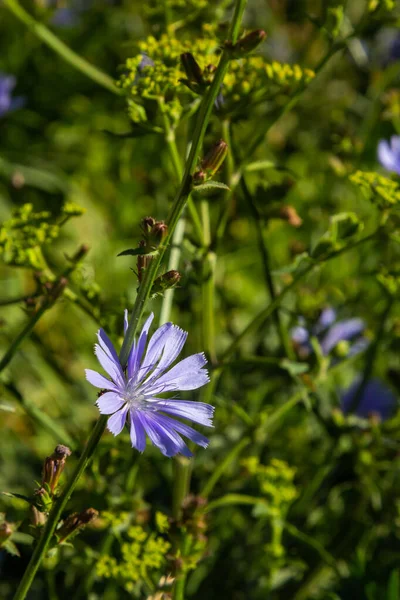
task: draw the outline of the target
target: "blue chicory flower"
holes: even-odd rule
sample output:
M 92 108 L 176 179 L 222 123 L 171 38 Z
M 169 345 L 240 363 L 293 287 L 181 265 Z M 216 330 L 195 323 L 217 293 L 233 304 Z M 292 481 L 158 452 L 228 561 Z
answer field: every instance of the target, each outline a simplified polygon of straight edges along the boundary
M 377 414 L 382 421 L 386 420 L 391 417 L 397 404 L 396 398 L 392 391 L 378 379 L 370 379 L 363 390 L 358 406 L 355 411 L 355 414 L 360 417 L 365 418 L 372 414 Z M 345 414 L 349 414 L 352 403 L 359 388 L 360 382 L 358 378 L 341 396 L 341 408 Z
M 132 345 L 125 372 L 111 342 L 104 330 L 100 329 L 97 335 L 99 343 L 95 345 L 95 353 L 101 365 L 110 377 L 111 381 L 95 371 L 86 369 L 86 378 L 94 386 L 107 391 L 98 398 L 97 403 L 100 413 L 112 416 L 108 420 L 108 428 L 115 437 L 121 432 L 128 421 L 132 446 L 142 453 L 146 447 L 146 433 L 153 444 L 158 447 L 165 456 L 170 457 L 180 453 L 188 457 L 193 456 L 180 435 L 205 448 L 209 445 L 208 439 L 189 426 L 169 416 L 184 418 L 205 426 L 211 427 L 214 408 L 210 405 L 201 402 L 159 398 L 159 394 L 181 390 L 193 390 L 201 387 L 209 381 L 208 372 L 204 367 L 207 361 L 203 353 L 194 354 L 171 366 L 181 352 L 187 337 L 187 333 L 171 323 L 164 324 L 152 335 L 146 349 L 148 334 L 154 316 L 152 313 L 145 323 L 137 341 Z M 128 326 L 127 313 L 125 314 L 125 334 Z
M 385 140 L 381 140 L 378 145 L 378 159 L 380 163 L 383 167 L 389 171 L 394 172 L 400 175 L 400 136 L 392 136 L 390 140 L 390 144 Z
M 353 342 L 347 353 L 348 356 L 354 355 L 364 349 L 367 345 L 367 341 L 362 335 L 365 328 L 365 324 L 363 320 L 358 318 L 354 318 L 336 321 L 336 311 L 330 307 L 323 309 L 317 322 L 309 330 L 306 326 L 303 318 L 299 320 L 299 325 L 291 329 L 291 337 L 298 349 L 300 354 L 306 357 L 312 353 L 312 348 L 310 340 L 311 337 L 316 337 L 320 344 L 323 355 L 327 356 L 341 342 Z
M 16 84 L 16 78 L 12 75 L 0 73 L 0 117 L 4 116 L 7 113 L 16 110 L 22 106 L 24 101 L 22 97 L 12 97 L 12 92 Z

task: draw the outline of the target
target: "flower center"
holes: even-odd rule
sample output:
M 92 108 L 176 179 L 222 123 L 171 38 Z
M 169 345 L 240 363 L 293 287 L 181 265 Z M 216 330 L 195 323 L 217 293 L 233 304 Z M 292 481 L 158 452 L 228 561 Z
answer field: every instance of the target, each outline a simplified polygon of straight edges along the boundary
M 135 387 L 130 387 L 128 386 L 125 393 L 124 397 L 126 401 L 130 408 L 134 408 L 136 409 L 140 408 L 144 408 L 146 402 L 144 394 L 139 392 L 139 390 Z

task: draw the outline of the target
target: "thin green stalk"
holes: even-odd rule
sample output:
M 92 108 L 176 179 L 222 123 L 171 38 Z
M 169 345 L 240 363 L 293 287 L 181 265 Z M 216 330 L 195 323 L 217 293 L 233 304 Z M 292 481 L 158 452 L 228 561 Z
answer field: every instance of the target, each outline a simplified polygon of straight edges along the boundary
M 178 456 L 174 458 L 173 467 L 174 473 L 173 480 L 174 478 L 173 496 L 172 515 L 175 520 L 179 521 L 182 513 L 182 504 L 189 492 L 191 468 L 192 468 L 192 460 L 182 456 Z
M 73 449 L 76 447 L 76 443 L 63 427 L 53 420 L 33 403 L 25 398 L 13 384 L 4 383 L 5 388 L 18 402 L 32 420 L 40 425 L 52 435 L 57 443 L 62 443 L 67 445 Z
M 47 310 L 51 308 L 55 303 L 59 297 L 57 293 L 54 298 L 50 297 L 44 300 L 43 301 L 40 307 L 31 317 L 22 330 L 13 341 L 4 355 L 0 362 L 0 373 L 8 365 L 16 353 L 20 345 L 25 338 L 30 335 L 36 324 Z M 59 283 L 60 284 L 62 280 L 67 281 L 63 278 L 60 278 Z
M 91 459 L 105 428 L 107 421 L 107 416 L 102 415 L 98 420 L 76 467 L 72 475 L 68 481 L 60 497 L 56 502 L 50 513 L 42 534 L 34 551 L 16 592 L 13 600 L 24 600 L 30 588 L 36 573 L 44 556 L 61 517 L 64 509 L 80 477 Z
M 295 275 L 291 283 L 282 290 L 273 302 L 272 302 L 256 316 L 234 340 L 231 344 L 225 351 L 220 359 L 222 363 L 233 353 L 244 338 L 255 329 L 262 327 L 264 323 L 275 310 L 280 306 L 283 299 L 289 292 L 295 288 L 299 281 L 306 277 L 309 273 L 322 264 L 331 260 L 365 243 L 373 240 L 381 231 L 380 227 L 377 230 L 367 236 L 349 244 L 338 250 L 333 252 L 327 256 L 320 262 L 312 262 L 302 271 Z
M 263 326 L 264 323 L 269 317 L 281 304 L 284 297 L 292 290 L 296 287 L 300 280 L 301 280 L 316 267 L 315 263 L 308 265 L 306 269 L 295 276 L 290 284 L 285 287 L 268 306 L 257 315 L 233 341 L 223 354 L 220 360 L 224 362 L 234 352 L 241 342 L 250 332 Z
M 369 347 L 366 354 L 365 364 L 360 384 L 350 404 L 349 411 L 351 413 L 356 412 L 361 401 L 367 384 L 372 375 L 375 361 L 379 348 L 384 336 L 386 324 L 395 300 L 394 296 L 390 295 L 388 298 L 387 304 L 381 318 L 378 331 L 374 341 Z
M 256 232 L 259 251 L 261 255 L 265 282 L 270 298 L 271 302 L 275 301 L 277 296 L 271 270 L 270 257 L 268 248 L 265 242 L 262 226 L 262 219 L 255 202 L 253 196 L 250 191 L 243 173 L 240 182 L 243 195 L 247 203 L 254 221 Z M 277 331 L 282 345 L 288 358 L 293 359 L 295 358 L 293 349 L 289 337 L 288 332 L 281 318 L 279 310 L 275 310 L 273 314 Z
M 67 62 L 75 68 L 97 83 L 115 94 L 121 95 L 121 91 L 115 84 L 113 79 L 78 55 L 65 44 L 44 25 L 38 22 L 21 6 L 17 0 L 3 0 L 3 5 L 7 7 L 20 21 L 26 25 L 29 30 L 46 44 Z
M 142 316 L 145 304 L 149 298 L 152 286 L 165 252 L 171 241 L 173 233 L 186 205 L 191 189 L 192 176 L 195 170 L 205 134 L 214 105 L 215 100 L 220 90 L 230 59 L 230 51 L 224 48 L 211 85 L 203 99 L 198 114 L 190 152 L 186 164 L 181 184 L 178 190 L 169 216 L 167 220 L 168 230 L 162 245 L 158 249 L 158 253 L 152 260 L 146 272 L 138 293 L 123 344 L 121 355 L 126 361 L 133 342 L 138 323 Z M 231 41 L 235 43 L 239 25 L 235 25 L 235 20 L 240 19 L 247 0 L 237 0 L 233 24 L 231 28 Z
M 209 204 L 207 200 L 202 200 L 201 205 L 201 209 L 203 228 L 204 249 L 206 253 L 203 260 L 203 267 L 201 287 L 202 297 L 202 320 L 203 342 L 203 348 L 209 356 L 211 360 L 211 364 L 216 364 L 217 360 L 215 345 L 215 322 L 214 301 L 215 281 L 216 259 L 216 254 L 209 250 L 211 243 L 211 231 L 209 209 Z
M 246 153 L 247 157 L 251 157 L 263 141 L 271 128 L 280 118 L 291 110 L 297 103 L 304 92 L 310 85 L 304 82 L 297 88 L 297 89 L 288 102 L 281 107 L 273 119 L 269 122 L 266 125 L 256 136 Z M 342 41 L 335 43 L 317 65 L 314 70 L 316 76 L 321 72 L 328 61 L 339 51 L 346 47 L 347 39 Z M 314 79 L 311 81 L 315 81 L 315 77 Z
M 167 271 L 174 270 L 178 270 L 182 251 L 182 247 L 186 226 L 186 220 L 184 212 L 183 212 L 175 228 L 171 242 L 171 249 L 168 264 Z M 165 138 L 177 179 L 180 181 L 183 174 L 183 167 L 176 143 L 175 133 L 171 126 L 167 117 L 164 112 Z M 173 288 L 164 292 L 161 308 L 159 324 L 161 325 L 169 320 L 172 307 L 175 289 Z M 192 198 L 189 195 L 188 202 L 188 208 L 196 234 L 199 240 L 202 240 L 202 228 L 200 219 Z
M 226 470 L 242 451 L 243 449 L 251 443 L 250 437 L 245 437 L 238 441 L 235 445 L 226 456 L 223 460 L 213 471 L 211 475 L 204 486 L 200 492 L 200 497 L 208 498 L 215 486 Z

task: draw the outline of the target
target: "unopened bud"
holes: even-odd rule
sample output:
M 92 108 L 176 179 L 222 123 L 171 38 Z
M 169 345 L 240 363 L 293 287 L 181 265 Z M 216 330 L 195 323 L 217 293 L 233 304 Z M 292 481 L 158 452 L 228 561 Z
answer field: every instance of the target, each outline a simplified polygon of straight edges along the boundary
M 216 143 L 214 145 L 201 161 L 201 169 L 196 172 L 193 177 L 195 183 L 201 183 L 213 177 L 219 169 L 227 156 L 228 150 L 228 146 L 225 141 L 221 139 Z
M 47 520 L 47 515 L 43 512 L 39 510 L 36 506 L 32 505 L 31 505 L 30 509 L 31 515 L 31 523 L 35 528 L 44 526 Z
M 82 244 L 75 254 L 70 258 L 71 262 L 76 263 L 80 262 L 89 251 L 89 246 L 86 244 Z
M 183 68 L 188 79 L 181 79 L 182 84 L 183 83 L 193 91 L 197 93 L 201 93 L 205 87 L 205 83 L 203 77 L 203 72 L 199 65 L 192 54 L 188 52 L 189 53 L 182 53 L 180 57 Z
M 61 474 L 63 471 L 67 457 L 71 455 L 71 450 L 66 446 L 62 445 L 58 445 L 51 456 L 47 457 L 44 463 L 42 479 L 42 487 L 48 486 L 52 494 L 55 493 Z
M 0 524 L 0 546 L 12 535 L 13 531 L 13 530 L 10 524 L 6 521 L 5 521 Z
M 88 508 L 80 513 L 74 513 L 68 516 L 64 521 L 61 527 L 57 532 L 58 542 L 61 543 L 73 534 L 77 532 L 91 522 L 97 518 L 99 514 L 98 511 L 92 508 Z
M 293 206 L 289 205 L 284 205 L 280 207 L 279 213 L 281 218 L 286 221 L 292 226 L 296 228 L 302 226 L 302 220 Z
M 154 282 L 151 292 L 152 295 L 162 293 L 166 290 L 174 287 L 180 282 L 181 276 L 179 272 L 175 270 L 170 270 L 164 274 L 160 275 Z
M 153 217 L 149 216 L 142 219 L 141 223 L 141 227 L 143 232 L 146 236 L 149 235 L 156 222 L 156 221 Z
M 151 242 L 156 245 L 159 245 L 167 235 L 168 228 L 167 224 L 162 221 L 157 221 L 154 225 L 151 231 Z
M 265 39 L 267 34 L 264 30 L 259 29 L 253 31 L 239 39 L 236 44 L 227 43 L 226 47 L 231 50 L 232 56 L 235 58 L 239 58 L 245 56 L 255 50 Z

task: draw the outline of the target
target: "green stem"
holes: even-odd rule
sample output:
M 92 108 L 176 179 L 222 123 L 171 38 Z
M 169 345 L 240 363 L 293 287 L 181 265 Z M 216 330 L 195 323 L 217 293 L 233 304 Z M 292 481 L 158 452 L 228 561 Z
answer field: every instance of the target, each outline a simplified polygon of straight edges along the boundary
M 278 120 L 295 106 L 303 93 L 310 86 L 304 81 L 297 89 L 292 96 L 289 101 L 280 108 L 274 118 L 269 122 L 265 126 L 254 139 L 246 153 L 247 157 L 251 157 L 263 141 L 271 128 Z M 346 47 L 347 39 L 334 44 L 329 50 L 325 56 L 323 57 L 314 70 L 316 76 L 320 73 L 326 64 L 334 54 Z M 315 81 L 315 78 L 310 82 Z
M 14 600 L 24 600 L 30 588 L 36 573 L 45 554 L 66 505 L 80 477 L 86 468 L 96 448 L 105 429 L 107 421 L 107 416 L 103 415 L 98 419 L 85 448 L 73 473 L 66 485 L 60 497 L 56 502 L 50 513 L 42 534 L 34 551 L 14 597 Z
M 261 311 L 233 341 L 229 347 L 225 351 L 220 359 L 223 363 L 234 352 L 241 342 L 250 332 L 263 326 L 264 323 L 269 317 L 281 304 L 284 297 L 297 286 L 298 282 L 302 279 L 315 268 L 316 264 L 309 264 L 305 270 L 295 276 L 290 284 L 285 287 L 265 309 Z
M 55 303 L 58 298 L 58 296 L 54 298 L 55 299 L 50 298 L 43 300 L 42 305 L 32 316 L 30 320 L 26 324 L 22 330 L 13 341 L 4 355 L 0 362 L 0 373 L 8 365 L 16 353 L 20 345 L 25 338 L 30 335 L 36 324 L 47 310 L 51 308 Z
M 190 152 L 187 160 L 183 177 L 167 221 L 168 231 L 163 243 L 158 249 L 158 253 L 152 260 L 146 272 L 138 293 L 123 344 L 121 352 L 122 363 L 126 363 L 130 349 L 133 343 L 138 323 L 142 316 L 146 302 L 149 298 L 152 286 L 165 252 L 171 241 L 173 233 L 186 205 L 191 190 L 192 176 L 197 165 L 197 161 L 216 98 L 220 90 L 230 59 L 230 52 L 225 48 L 222 54 L 211 85 L 203 99 L 198 114 Z M 233 22 L 231 29 L 231 41 L 235 43 L 239 25 L 235 23 L 241 17 L 247 0 L 237 0 Z
M 29 30 L 46 44 L 67 62 L 75 68 L 97 83 L 115 94 L 121 95 L 121 91 L 115 84 L 113 79 L 91 64 L 77 54 L 66 45 L 45 26 L 37 21 L 21 6 L 17 0 L 3 0 L 3 4 L 23 23 L 26 25 Z
M 388 299 L 387 304 L 381 318 L 378 331 L 375 339 L 368 349 L 366 355 L 364 370 L 360 384 L 349 407 L 349 412 L 352 413 L 356 412 L 362 399 L 366 386 L 373 373 L 373 369 L 378 350 L 384 336 L 386 322 L 389 316 L 395 300 L 394 296 L 390 295 Z
M 175 228 L 171 242 L 171 249 L 168 264 L 167 271 L 174 270 L 178 270 L 182 251 L 182 247 L 186 226 L 186 220 L 183 212 Z M 183 166 L 179 154 L 176 143 L 175 133 L 169 122 L 167 115 L 163 111 L 165 134 L 165 138 L 176 176 L 178 181 L 182 180 L 183 170 Z M 175 289 L 173 288 L 164 292 L 161 308 L 159 325 L 161 325 L 169 320 L 172 307 Z M 200 241 L 202 238 L 202 231 L 201 222 L 197 211 L 192 199 L 189 195 L 188 202 L 188 208 L 196 234 Z
M 269 251 L 264 239 L 261 216 L 259 212 L 253 197 L 249 189 L 244 175 L 242 175 L 240 183 L 244 198 L 246 200 L 253 218 L 256 231 L 258 245 L 262 260 L 265 283 L 270 297 L 271 302 L 275 301 L 277 296 L 275 286 L 271 272 L 271 268 Z M 294 360 L 294 352 L 289 337 L 288 332 L 282 320 L 279 310 L 275 310 L 273 314 L 277 331 L 286 354 L 288 358 Z
M 76 447 L 76 443 L 63 427 L 55 422 L 45 413 L 33 403 L 25 398 L 13 384 L 9 383 L 4 383 L 5 389 L 15 398 L 25 411 L 28 416 L 35 422 L 39 424 L 52 435 L 57 443 L 62 443 L 67 445 L 73 449 Z
M 237 443 L 230 451 L 219 465 L 214 469 L 212 474 L 202 489 L 200 493 L 200 497 L 208 498 L 217 483 L 226 470 L 242 451 L 245 447 L 249 445 L 251 441 L 250 437 L 245 437 L 238 441 Z
M 367 236 L 349 244 L 346 246 L 326 256 L 319 262 L 312 262 L 302 271 L 295 275 L 291 283 L 282 290 L 278 296 L 248 324 L 242 332 L 235 338 L 231 344 L 225 351 L 220 359 L 222 363 L 234 352 L 237 347 L 246 336 L 255 329 L 262 327 L 264 323 L 275 310 L 280 306 L 283 299 L 298 283 L 301 280 L 313 270 L 323 263 L 331 260 L 365 243 L 373 240 L 381 231 L 380 227 L 378 229 Z
M 192 466 L 192 460 L 182 456 L 176 456 L 173 463 L 174 477 L 173 498 L 172 515 L 175 520 L 179 522 L 182 512 L 182 504 L 189 492 L 191 468 Z

